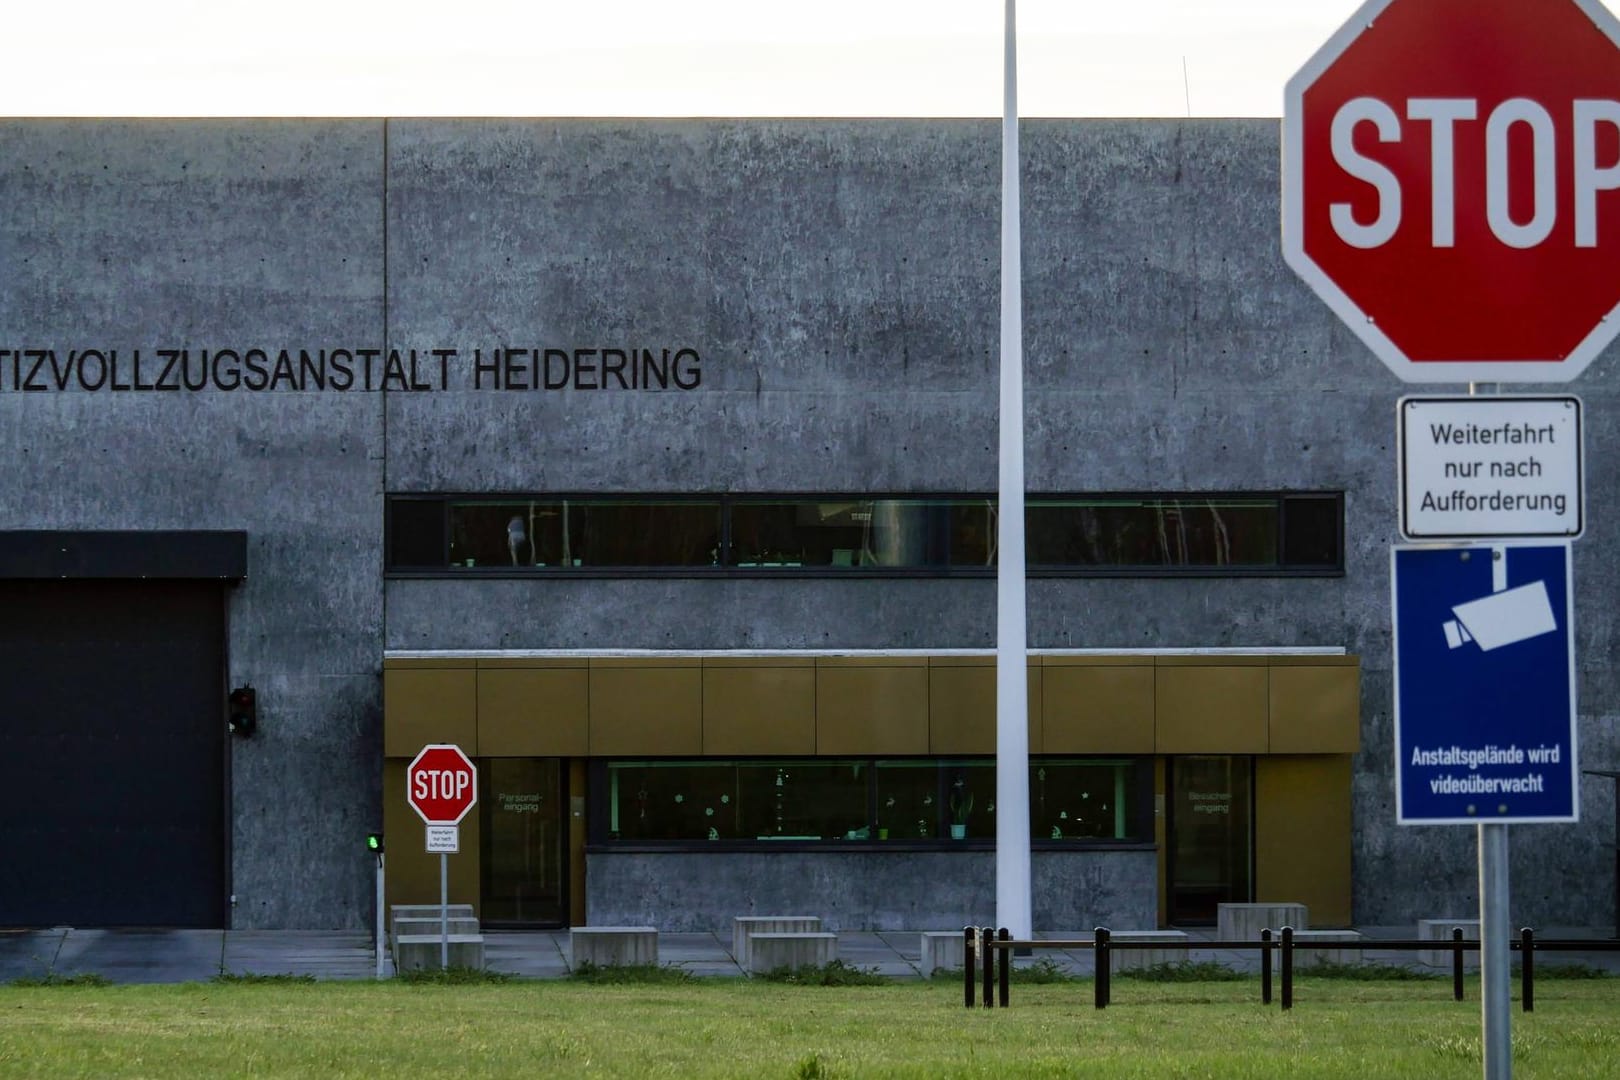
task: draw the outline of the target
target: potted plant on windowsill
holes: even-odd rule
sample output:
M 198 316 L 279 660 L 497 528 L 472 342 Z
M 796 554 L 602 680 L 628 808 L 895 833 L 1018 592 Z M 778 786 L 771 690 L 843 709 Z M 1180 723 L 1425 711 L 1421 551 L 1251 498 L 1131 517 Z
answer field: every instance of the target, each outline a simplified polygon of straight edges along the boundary
M 951 816 L 950 831 L 951 839 L 965 839 L 967 820 L 973 809 L 974 799 L 972 793 L 965 791 L 962 781 L 958 780 L 953 787 L 948 803 Z

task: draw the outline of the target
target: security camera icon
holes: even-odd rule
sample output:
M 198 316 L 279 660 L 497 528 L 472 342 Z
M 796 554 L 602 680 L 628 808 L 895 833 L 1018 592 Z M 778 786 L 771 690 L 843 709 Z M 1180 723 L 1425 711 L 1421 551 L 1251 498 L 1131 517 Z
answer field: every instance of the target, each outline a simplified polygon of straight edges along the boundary
M 1456 617 L 1442 624 L 1449 648 L 1456 649 L 1469 642 L 1477 644 L 1482 651 L 1488 651 L 1556 631 L 1557 625 L 1544 581 L 1538 581 L 1454 606 L 1451 610 Z

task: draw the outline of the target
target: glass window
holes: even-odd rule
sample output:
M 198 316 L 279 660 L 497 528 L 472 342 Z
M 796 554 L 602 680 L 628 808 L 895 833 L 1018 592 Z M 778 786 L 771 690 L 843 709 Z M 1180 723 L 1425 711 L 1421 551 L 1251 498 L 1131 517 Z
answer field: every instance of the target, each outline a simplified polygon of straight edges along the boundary
M 427 569 L 442 568 L 444 564 L 445 506 L 440 498 L 393 498 L 388 503 L 389 562 L 392 567 L 403 569 Z
M 716 565 L 719 559 L 720 529 L 720 502 L 617 500 L 492 501 L 458 501 L 450 504 L 450 565 L 456 567 L 683 567 Z
M 884 760 L 627 761 L 606 763 L 608 842 L 783 841 L 896 841 L 923 842 L 995 838 L 995 761 L 987 758 L 967 760 L 914 759 Z M 1032 840 L 1080 842 L 1150 840 L 1151 822 L 1144 793 L 1151 790 L 1151 774 L 1141 760 L 1041 759 L 1031 761 L 1029 781 Z
M 1129 761 L 1035 761 L 1030 769 L 1030 807 L 1031 829 L 1033 838 L 1056 840 L 1091 839 L 1125 840 L 1146 838 L 1137 812 L 1141 799 L 1138 769 Z
M 731 505 L 731 545 L 729 565 L 745 568 L 800 567 L 897 568 L 993 565 L 994 500 L 846 499 L 818 501 L 739 501 Z
M 450 498 L 412 495 L 389 497 L 388 570 L 484 568 L 545 572 L 556 568 L 711 573 L 722 571 L 859 571 L 870 574 L 987 574 L 996 563 L 998 512 L 994 498 L 886 498 L 825 496 L 802 499 L 738 497 L 688 498 Z M 1032 574 L 1343 573 L 1343 496 L 1335 492 L 1274 495 L 1178 495 L 1036 496 L 1026 503 L 1027 563 Z
M 1026 510 L 1029 564 L 1050 566 L 1201 567 L 1277 565 L 1278 516 L 1276 499 L 1122 499 L 1029 500 Z
M 788 760 L 747 762 L 614 762 L 608 764 L 609 838 L 630 841 L 673 840 L 825 840 L 866 839 L 869 834 L 867 815 L 868 764 L 863 761 Z
M 1342 503 L 1338 496 L 1291 496 L 1283 499 L 1284 527 L 1284 565 L 1304 567 L 1339 567 L 1342 562 L 1340 523 L 1342 519 Z

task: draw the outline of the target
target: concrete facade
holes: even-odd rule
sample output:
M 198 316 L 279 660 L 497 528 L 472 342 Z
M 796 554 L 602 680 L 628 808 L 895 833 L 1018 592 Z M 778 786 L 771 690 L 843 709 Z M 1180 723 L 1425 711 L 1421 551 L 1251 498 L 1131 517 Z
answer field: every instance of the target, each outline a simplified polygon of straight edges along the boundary
M 357 841 L 378 819 L 381 783 L 380 663 L 385 648 L 983 648 L 993 644 L 994 583 L 986 580 L 383 579 L 384 492 L 963 492 L 995 489 L 999 138 L 993 121 L 423 121 L 0 121 L 0 349 L 459 349 L 444 390 L 131 392 L 21 389 L 11 358 L 0 356 L 0 449 L 12 466 L 0 503 L 0 529 L 246 529 L 249 575 L 229 600 L 230 677 L 260 687 L 260 735 L 232 744 L 230 838 L 237 927 L 354 927 L 370 919 L 370 865 Z M 1394 405 L 1403 388 L 1284 267 L 1278 241 L 1278 124 L 1274 121 L 1074 121 L 1028 121 L 1023 140 L 1028 476 L 1031 491 L 1344 490 L 1346 573 L 1338 578 L 1045 579 L 1030 583 L 1030 646 L 1038 648 L 1341 647 L 1362 657 L 1363 746 L 1355 771 L 1355 920 L 1385 925 L 1468 908 L 1476 893 L 1472 831 L 1394 825 L 1387 546 L 1396 539 Z M 1620 673 L 1614 662 L 1617 525 L 1604 500 L 1617 487 L 1616 350 L 1610 348 L 1573 387 L 1587 402 L 1588 535 L 1576 547 L 1582 763 L 1612 769 L 1620 760 Z M 1527 924 L 1590 924 L 1613 912 L 1611 784 L 1588 782 L 1579 824 L 1516 831 L 1513 918 Z M 473 388 L 472 349 L 690 347 L 702 356 L 702 385 L 694 391 L 500 391 Z

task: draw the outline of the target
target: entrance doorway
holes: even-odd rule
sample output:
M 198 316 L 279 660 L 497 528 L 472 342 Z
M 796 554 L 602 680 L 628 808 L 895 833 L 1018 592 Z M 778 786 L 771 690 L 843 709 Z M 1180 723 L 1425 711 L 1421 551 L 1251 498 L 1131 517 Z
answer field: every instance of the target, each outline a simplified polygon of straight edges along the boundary
M 1168 920 L 1175 925 L 1215 925 L 1220 902 L 1250 902 L 1253 898 L 1253 759 L 1248 756 L 1186 756 L 1169 759 L 1168 784 L 1171 794 L 1168 828 Z
M 562 758 L 487 758 L 480 763 L 481 862 L 482 870 L 481 916 L 483 924 L 492 926 L 559 927 L 567 925 L 568 907 L 565 848 L 567 832 L 567 797 Z

